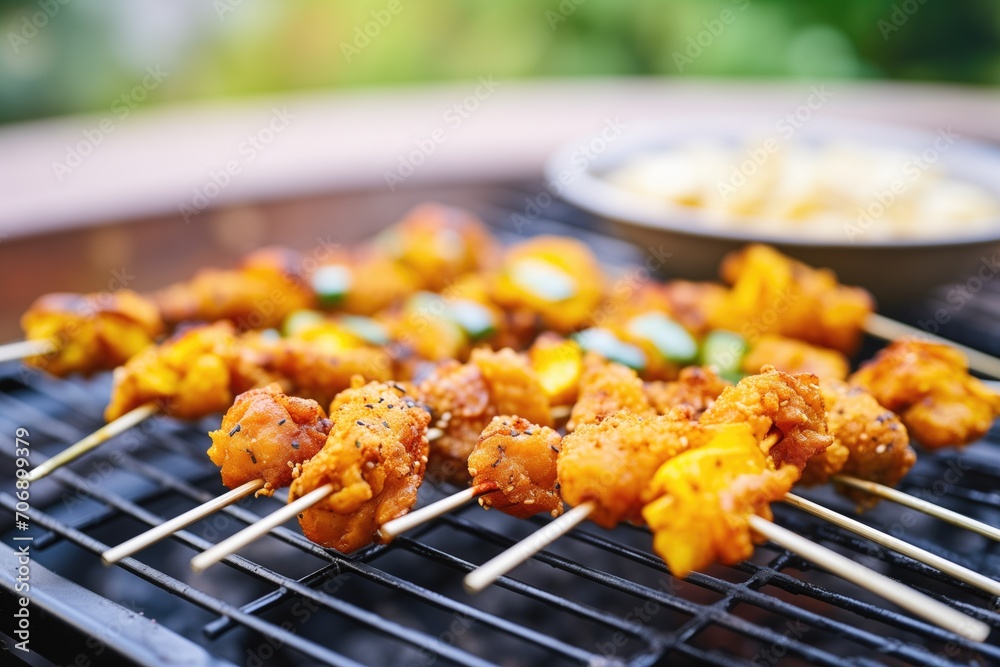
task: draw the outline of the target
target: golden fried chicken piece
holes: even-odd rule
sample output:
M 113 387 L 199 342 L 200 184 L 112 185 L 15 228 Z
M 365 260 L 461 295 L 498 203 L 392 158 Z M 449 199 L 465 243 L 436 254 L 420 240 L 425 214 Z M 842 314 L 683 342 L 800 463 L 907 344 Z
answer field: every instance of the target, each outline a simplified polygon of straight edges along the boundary
M 668 382 L 657 381 L 645 383 L 646 397 L 657 413 L 664 414 L 680 406 L 690 410 L 694 418 L 700 417 L 703 412 L 712 406 L 725 389 L 732 384 L 720 377 L 709 367 L 690 366 L 681 371 L 677 380 Z
M 711 318 L 713 327 L 739 332 L 752 342 L 760 335 L 776 334 L 805 341 L 817 345 L 838 350 L 849 355 L 856 351 L 861 339 L 863 324 L 874 309 L 873 299 L 868 292 L 860 288 L 839 285 L 833 272 L 826 269 L 813 269 L 780 253 L 769 246 L 755 244 L 728 255 L 722 262 L 721 275 L 732 287 L 727 297 L 714 307 Z
M 467 462 L 480 436 L 497 412 L 491 403 L 489 389 L 478 366 L 471 363 L 463 364 L 450 360 L 436 366 L 432 372 L 417 385 L 414 395 L 431 410 L 435 425 L 442 430 L 442 435 L 432 442 L 428 466 L 428 476 L 462 484 L 469 482 Z
M 674 280 L 664 284 L 662 288 L 664 296 L 669 304 L 668 313 L 694 335 L 702 336 L 715 327 L 713 315 L 726 302 L 728 291 L 723 285 L 707 282 L 692 282 L 680 280 Z
M 145 403 L 156 402 L 165 413 L 183 419 L 193 419 L 224 411 L 232 405 L 235 396 L 250 389 L 268 384 L 277 379 L 256 365 L 256 356 L 248 352 L 236 335 L 232 323 L 223 321 L 208 325 L 195 326 L 176 334 L 159 345 L 148 347 L 114 370 L 111 400 L 104 414 L 108 422 Z
M 313 291 L 304 280 L 301 254 L 287 248 L 273 247 L 256 251 L 245 258 L 240 269 L 235 270 L 203 269 L 187 282 L 176 283 L 152 294 L 166 323 L 231 321 L 240 330 L 260 329 L 278 326 L 290 313 L 312 306 L 314 299 Z
M 642 515 L 654 533 L 654 548 L 675 576 L 684 577 L 713 563 L 734 564 L 749 558 L 753 551 L 753 539 L 748 518 L 752 513 L 771 519 L 769 503 L 781 498 L 789 492 L 797 476 L 796 468 L 788 465 L 776 470 L 759 447 L 758 440 L 746 423 L 725 424 L 706 445 L 682 452 L 664 462 L 645 489 Z
M 293 337 L 272 341 L 265 347 L 270 356 L 265 365 L 268 370 L 278 375 L 291 393 L 323 403 L 329 402 L 340 392 L 349 387 L 354 376 L 360 376 L 366 380 L 389 382 L 393 376 L 393 364 L 386 351 L 377 347 L 366 345 L 334 349 L 320 342 Z
M 469 212 L 435 203 L 423 203 L 410 210 L 400 222 L 379 237 L 379 245 L 392 257 L 419 277 L 422 288 L 439 291 L 465 274 L 493 267 L 498 257 L 497 244 L 483 223 Z
M 624 410 L 608 416 L 599 423 L 584 423 L 563 438 L 557 462 L 558 477 L 564 501 L 573 506 L 590 501 L 596 505 L 589 518 L 602 527 L 611 528 L 623 521 L 642 523 L 643 492 L 661 464 L 684 450 L 702 445 L 718 427 L 705 426 L 687 419 L 680 413 L 644 417 Z
M 827 426 L 823 400 L 818 387 L 818 378 L 810 375 L 793 376 L 765 366 L 760 374 L 746 377 L 735 386 L 727 388 L 715 402 L 700 418 L 702 424 L 748 423 L 756 440 L 763 444 L 768 435 L 775 433 L 780 437 L 764 454 L 772 459 L 777 469 L 787 463 L 795 466 L 800 472 L 811 458 L 827 449 L 832 442 Z
M 984 436 L 1000 413 L 1000 395 L 968 373 L 967 361 L 962 353 L 946 345 L 914 340 L 898 340 L 883 349 L 849 378 L 851 384 L 865 389 L 882 405 L 900 416 L 910 435 L 918 442 L 930 449 L 968 444 Z
M 605 290 L 605 279 L 602 269 L 588 247 L 575 239 L 552 236 L 539 236 L 510 248 L 504 258 L 501 270 L 493 285 L 493 297 L 498 304 L 511 310 L 525 310 L 538 316 L 546 326 L 560 333 L 567 333 L 586 325 L 600 304 Z
M 584 424 L 598 423 L 607 417 L 624 409 L 638 416 L 652 416 L 655 412 L 648 400 L 642 382 L 633 370 L 621 364 L 607 361 L 595 353 L 588 353 L 584 359 L 584 368 L 580 381 L 578 400 L 573 406 L 566 430 L 572 431 Z
M 850 362 L 841 352 L 816 346 L 798 340 L 771 334 L 762 336 L 753 342 L 742 363 L 742 370 L 747 373 L 757 373 L 764 365 L 770 365 L 781 371 L 792 374 L 812 374 L 822 378 L 846 379 L 850 369 Z
M 333 485 L 333 492 L 323 500 L 300 514 L 300 525 L 309 539 L 326 547 L 349 553 L 369 544 L 375 539 L 382 524 L 406 513 L 417 501 L 417 490 L 423 479 L 428 453 L 427 427 L 431 416 L 398 387 L 376 382 L 355 386 L 339 394 L 330 407 L 331 430 L 324 446 L 316 455 L 296 469 L 297 475 L 289 490 L 289 502 L 327 484 Z
M 554 517 L 562 514 L 563 504 L 560 497 L 556 463 L 561 439 L 558 433 L 550 428 L 536 425 L 520 417 L 496 416 L 483 432 L 468 460 L 468 470 L 475 486 L 487 484 L 495 485 L 497 490 L 480 497 L 479 502 L 486 509 L 493 507 L 518 518 L 526 518 L 539 513 L 547 513 Z
M 522 417 L 533 423 L 545 426 L 553 426 L 549 400 L 536 374 L 525 357 L 508 348 L 497 351 L 481 348 L 472 351 L 470 362 L 478 367 L 489 390 L 491 404 L 498 414 Z
M 355 251 L 343 265 L 350 275 L 350 283 L 344 295 L 338 300 L 326 303 L 346 312 L 361 315 L 372 315 L 398 304 L 420 288 L 420 279 L 414 272 L 397 262 L 391 257 L 375 250 L 362 248 Z
M 822 484 L 828 482 L 831 475 L 842 473 L 889 486 L 895 486 L 916 463 L 916 454 L 910 446 L 908 433 L 897 415 L 883 407 L 865 390 L 835 379 L 822 379 L 819 385 L 825 402 L 828 427 L 834 442 L 829 449 L 810 460 L 803 472 L 802 483 L 807 484 Z M 844 488 L 840 490 L 861 504 L 872 505 L 876 501 L 874 496 Z M 843 461 L 838 462 L 829 454 L 837 449 L 844 450 Z
M 64 376 L 76 372 L 87 374 L 121 365 L 141 350 L 152 344 L 163 331 L 163 325 L 156 304 L 129 289 L 116 292 L 85 295 L 61 293 L 48 294 L 37 299 L 22 317 L 21 323 L 27 340 L 52 340 L 57 348 L 50 354 L 26 358 L 26 363 L 58 376 Z
M 209 433 L 213 443 L 207 453 L 214 464 L 220 467 L 223 484 L 232 489 L 253 480 L 264 480 L 266 484 L 257 494 L 270 496 L 274 490 L 291 484 L 293 465 L 307 461 L 323 447 L 332 425 L 322 407 L 314 401 L 285 395 L 276 382 L 265 387 L 251 390 L 238 395 L 233 405 L 224 415 L 220 428 Z

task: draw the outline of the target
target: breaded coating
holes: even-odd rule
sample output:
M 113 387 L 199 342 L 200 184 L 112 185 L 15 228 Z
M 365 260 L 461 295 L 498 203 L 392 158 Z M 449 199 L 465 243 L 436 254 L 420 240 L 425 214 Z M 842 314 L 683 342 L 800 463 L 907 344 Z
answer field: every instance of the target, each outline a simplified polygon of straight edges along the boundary
M 233 405 L 224 415 L 220 428 L 209 433 L 213 443 L 207 454 L 214 464 L 220 467 L 223 484 L 232 489 L 250 481 L 262 479 L 267 483 L 256 495 L 271 495 L 275 489 L 291 485 L 293 466 L 312 458 L 323 446 L 332 425 L 324 410 L 316 401 L 285 395 L 276 382 L 265 387 L 251 390 L 238 395 Z
M 886 347 L 851 376 L 849 382 L 870 392 L 880 404 L 899 415 L 912 438 L 929 449 L 968 444 L 984 436 L 1000 413 L 1000 396 L 975 377 L 969 375 L 967 361 L 962 353 L 946 345 L 914 340 L 898 340 Z
M 572 431 L 584 424 L 598 423 L 609 416 L 623 410 L 627 410 L 638 416 L 652 416 L 655 412 L 648 400 L 642 383 L 635 371 L 621 364 L 607 361 L 595 353 L 588 353 L 584 359 L 584 368 L 580 383 L 578 400 L 573 406 L 566 430 Z
M 410 210 L 400 222 L 382 234 L 378 240 L 379 245 L 394 259 L 411 270 L 419 278 L 422 288 L 439 291 L 465 274 L 490 268 L 495 264 L 499 256 L 497 244 L 484 224 L 469 212 L 435 203 L 423 203 Z
M 121 290 L 117 292 L 85 295 L 61 293 L 48 294 L 37 299 L 22 317 L 21 324 L 27 340 L 52 340 L 57 348 L 50 354 L 26 358 L 26 363 L 58 376 L 63 376 L 75 373 L 87 374 L 119 366 L 143 349 L 153 344 L 164 328 L 156 304 L 131 290 Z
M 468 460 L 481 434 L 496 413 L 491 403 L 489 389 L 478 366 L 474 364 L 463 364 L 450 360 L 436 366 L 432 372 L 417 385 L 414 395 L 431 410 L 434 425 L 441 429 L 442 435 L 432 441 L 427 473 L 429 477 L 464 485 L 469 481 Z
M 195 326 L 176 334 L 159 345 L 148 347 L 114 371 L 111 399 L 104 415 L 108 422 L 145 403 L 156 402 L 165 413 L 183 419 L 195 419 L 217 412 L 223 412 L 231 406 L 236 395 L 256 387 L 264 386 L 277 379 L 256 365 L 256 355 L 249 352 L 236 335 L 232 323 L 223 321 L 208 325 Z
M 675 576 L 684 577 L 715 562 L 731 565 L 749 558 L 753 552 L 753 537 L 748 518 L 754 514 L 771 519 L 769 503 L 786 496 L 797 476 L 797 471 L 789 465 L 776 471 L 758 445 L 758 440 L 745 423 L 722 425 L 723 430 L 702 447 L 683 452 L 665 461 L 655 474 L 646 491 L 642 515 L 654 533 L 654 548 Z
M 802 482 L 806 484 L 822 484 L 828 481 L 831 474 L 841 473 L 893 487 L 903 478 L 916 462 L 916 454 L 910 446 L 908 433 L 898 417 L 877 402 L 874 397 L 859 387 L 854 387 L 840 380 L 824 379 L 819 383 L 826 407 L 827 421 L 834 445 L 810 461 L 803 474 Z M 861 504 L 873 505 L 876 500 L 874 496 L 846 488 L 840 490 Z M 823 458 L 836 447 L 844 449 L 848 454 L 839 467 L 833 462 Z
M 331 430 L 324 446 L 315 456 L 301 465 L 289 491 L 289 502 L 327 484 L 333 485 L 333 492 L 317 504 L 304 511 L 299 518 L 304 533 L 311 541 L 348 554 L 376 540 L 381 525 L 406 513 L 417 501 L 417 490 L 423 479 L 428 455 L 427 427 L 431 416 L 398 387 L 373 382 L 345 390 L 339 394 L 330 407 Z
M 393 376 L 393 363 L 384 349 L 366 345 L 355 348 L 334 350 L 325 348 L 321 342 L 290 338 L 273 341 L 268 347 L 270 357 L 267 362 L 267 368 L 282 378 L 289 392 L 301 397 L 310 398 L 324 404 L 332 400 L 338 393 L 351 386 L 352 377 L 358 376 L 371 381 L 390 381 Z
M 860 288 L 839 285 L 833 272 L 827 269 L 815 269 L 792 259 L 765 245 L 753 244 L 726 256 L 721 264 L 721 276 L 732 288 L 726 299 L 716 306 L 712 315 L 713 327 L 739 332 L 752 343 L 759 335 L 776 334 L 805 341 L 817 345 L 838 350 L 849 355 L 856 351 L 860 342 L 865 321 L 874 309 L 874 301 L 868 292 Z
M 545 426 L 553 426 L 549 400 L 536 374 L 525 357 L 508 348 L 496 351 L 480 348 L 472 351 L 470 362 L 478 367 L 489 390 L 491 403 L 498 414 L 522 417 L 533 423 Z
M 656 471 L 662 463 L 688 448 L 702 445 L 718 427 L 708 427 L 683 418 L 678 414 L 641 417 L 626 410 L 608 416 L 599 423 L 583 424 L 563 438 L 557 462 L 558 476 L 564 500 L 573 507 L 589 500 L 597 505 L 588 518 L 601 526 L 609 529 L 621 522 L 642 523 L 643 493 Z
M 343 262 L 350 274 L 350 285 L 340 301 L 329 305 L 348 313 L 370 316 L 400 303 L 407 297 L 420 289 L 420 279 L 411 270 L 395 261 L 392 257 L 372 249 L 361 248 L 353 253 Z
M 700 336 L 706 334 L 715 327 L 713 316 L 725 301 L 729 291 L 720 284 L 705 282 L 692 282 L 680 280 L 673 280 L 662 285 L 663 293 L 670 306 L 668 311 L 671 316 L 694 335 Z
M 509 248 L 503 260 L 501 270 L 493 285 L 493 297 L 498 304 L 511 310 L 525 310 L 538 316 L 546 326 L 560 333 L 568 333 L 587 324 L 604 297 L 605 277 L 599 264 L 587 245 L 572 238 L 552 236 L 539 236 Z
M 850 369 L 849 360 L 840 352 L 778 335 L 768 334 L 762 336 L 753 342 L 742 363 L 742 370 L 747 373 L 757 373 L 764 365 L 770 365 L 781 371 L 792 374 L 812 374 L 821 378 L 846 379 Z
M 563 508 L 557 476 L 557 459 L 561 437 L 551 428 L 539 426 L 519 417 L 498 416 L 493 419 L 481 435 L 476 446 L 468 460 L 468 471 L 475 485 L 494 484 L 497 490 L 480 497 L 479 502 L 486 510 L 493 507 L 518 518 L 526 518 L 539 513 L 548 513 L 554 518 L 562 513 Z
M 795 466 L 800 472 L 812 457 L 827 449 L 833 443 L 828 431 L 823 400 L 818 387 L 818 377 L 807 375 L 794 376 L 766 367 L 760 374 L 746 377 L 735 386 L 726 389 L 716 401 L 700 418 L 702 424 L 748 423 L 758 443 L 763 443 L 768 435 L 775 433 L 780 437 L 764 454 L 772 459 L 776 468 L 780 468 L 786 463 Z
M 290 313 L 312 306 L 315 297 L 302 272 L 302 259 L 300 254 L 287 248 L 273 247 L 256 251 L 245 258 L 241 268 L 234 270 L 202 269 L 191 280 L 174 284 L 152 294 L 166 323 L 231 321 L 239 330 L 261 329 L 278 326 Z
M 677 380 L 668 382 L 657 381 L 645 383 L 645 393 L 649 402 L 659 414 L 665 414 L 678 407 L 683 407 L 690 410 L 694 418 L 700 417 L 703 412 L 712 406 L 725 389 L 732 384 L 716 374 L 712 368 L 692 366 L 685 368 L 681 371 Z

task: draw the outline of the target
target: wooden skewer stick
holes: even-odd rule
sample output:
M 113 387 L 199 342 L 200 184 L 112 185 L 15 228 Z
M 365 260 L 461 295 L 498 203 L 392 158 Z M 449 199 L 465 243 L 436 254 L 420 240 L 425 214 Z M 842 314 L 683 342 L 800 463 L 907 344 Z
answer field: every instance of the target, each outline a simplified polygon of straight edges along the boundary
M 887 486 L 855 477 L 843 475 L 834 475 L 833 481 L 852 487 L 921 512 L 968 530 L 972 531 L 996 541 L 1000 541 L 1000 529 L 936 504 Z
M 852 582 L 892 602 L 902 608 L 926 620 L 972 641 L 982 642 L 990 635 L 990 629 L 988 625 L 903 584 L 874 571 L 861 564 L 756 515 L 750 515 L 750 527 L 765 538 L 844 579 Z
M 857 534 L 865 538 L 930 566 L 963 582 L 981 589 L 995 596 L 1000 596 L 1000 582 L 890 535 L 790 492 L 783 500 L 787 503 L 817 517 Z
M 383 542 L 388 542 L 403 533 L 413 529 L 420 525 L 454 510 L 482 495 L 496 491 L 498 487 L 495 483 L 489 482 L 470 487 L 429 505 L 383 524 L 379 531 Z
M 336 490 L 335 484 L 329 483 L 315 489 L 307 494 L 288 504 L 203 552 L 192 558 L 190 565 L 195 572 L 201 572 L 263 536 L 271 530 L 290 520 L 308 508 L 320 502 Z
M 906 337 L 917 338 L 947 345 L 960 351 L 967 357 L 970 368 L 986 375 L 996 378 L 1000 378 L 1000 359 L 987 354 L 973 348 L 956 343 L 944 338 L 917 328 L 885 317 L 876 313 L 872 313 L 868 316 L 862 328 L 868 333 L 876 337 L 891 341 Z
M 57 349 L 56 342 L 50 339 L 36 339 L 21 341 L 0 345 L 0 363 L 24 358 L 37 355 L 42 355 L 50 353 Z
M 102 560 L 106 565 L 110 565 L 156 543 L 174 533 L 220 510 L 257 491 L 265 485 L 264 480 L 252 480 L 218 497 L 214 498 L 123 543 L 106 551 L 102 555 Z
M 131 410 L 120 417 L 106 424 L 91 434 L 32 469 L 27 478 L 31 482 L 39 480 L 58 468 L 72 461 L 114 437 L 128 430 L 157 413 L 160 407 L 153 403 L 147 403 Z
M 578 505 L 523 540 L 515 544 L 503 552 L 466 575 L 463 581 L 464 588 L 471 593 L 478 593 L 491 585 L 500 577 L 514 569 L 536 553 L 567 533 L 587 518 L 595 508 L 594 502 L 588 501 Z

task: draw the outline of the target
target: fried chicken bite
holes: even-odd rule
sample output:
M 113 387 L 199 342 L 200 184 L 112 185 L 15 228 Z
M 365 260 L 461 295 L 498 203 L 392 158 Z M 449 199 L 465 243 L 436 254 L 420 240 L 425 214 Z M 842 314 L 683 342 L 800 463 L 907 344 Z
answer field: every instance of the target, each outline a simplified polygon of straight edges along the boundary
M 334 488 L 331 494 L 302 513 L 299 518 L 304 533 L 311 541 L 347 554 L 373 542 L 381 525 L 408 512 L 417 500 L 417 490 L 423 479 L 428 455 L 427 427 L 430 415 L 398 386 L 375 382 L 361 385 L 359 380 L 355 386 L 340 393 L 330 407 L 331 430 L 323 447 L 317 454 L 297 468 L 289 493 L 290 502 L 328 484 Z
M 435 203 L 423 203 L 410 210 L 402 220 L 379 237 L 378 244 L 395 260 L 412 271 L 418 277 L 423 289 L 439 291 L 465 274 L 488 269 L 494 265 L 499 255 L 497 244 L 484 224 L 469 212 Z
M 539 513 L 548 513 L 554 518 L 564 511 L 557 479 L 557 458 L 561 439 L 558 433 L 550 428 L 536 425 L 520 417 L 496 416 L 482 433 L 468 460 L 468 471 L 475 486 L 486 484 L 496 485 L 497 490 L 480 497 L 479 502 L 485 509 L 494 508 L 519 518 L 527 518 Z
M 645 488 L 642 515 L 654 533 L 654 549 L 664 560 L 675 577 L 684 577 L 713 563 L 734 564 L 749 558 L 753 552 L 753 537 L 748 518 L 754 514 L 771 519 L 769 503 L 786 496 L 799 474 L 792 465 L 777 469 L 760 448 L 758 439 L 746 423 L 722 424 L 712 438 L 701 447 L 688 449 L 664 461 Z
M 764 454 L 772 459 L 777 469 L 788 463 L 801 471 L 811 458 L 827 449 L 833 441 L 828 431 L 823 400 L 819 390 L 817 377 L 809 375 L 794 376 L 765 366 L 760 374 L 746 377 L 735 386 L 727 388 L 715 402 L 699 419 L 704 424 L 747 423 L 758 442 L 763 444 L 768 435 L 775 433 L 780 437 Z
M 165 413 L 183 419 L 193 419 L 217 412 L 223 412 L 232 405 L 235 396 L 253 388 L 266 385 L 277 379 L 258 365 L 256 356 L 243 345 L 235 333 L 233 325 L 225 320 L 213 324 L 196 326 L 177 333 L 159 345 L 148 347 L 114 370 L 111 400 L 105 412 L 105 418 L 110 421 L 143 404 L 155 401 Z
M 584 423 L 563 438 L 557 462 L 558 477 L 564 501 L 573 506 L 590 501 L 596 505 L 589 518 L 600 526 L 610 529 L 620 522 L 642 523 L 643 493 L 659 466 L 686 449 L 702 445 L 717 427 L 708 427 L 686 419 L 682 413 L 645 417 L 623 410 L 608 416 L 598 423 Z
M 969 374 L 967 362 L 962 353 L 946 345 L 915 340 L 899 340 L 890 344 L 862 366 L 849 379 L 850 384 L 865 389 L 883 406 L 899 415 L 908 432 L 917 442 L 930 449 L 968 444 L 984 436 L 1000 413 L 1000 395 Z
M 463 364 L 450 360 L 436 366 L 430 374 L 417 384 L 414 394 L 421 402 L 430 408 L 436 426 L 441 429 L 442 435 L 431 443 L 427 474 L 432 477 L 439 478 L 462 485 L 469 481 L 467 461 L 481 435 L 497 412 L 491 403 L 489 388 L 478 366 L 471 363 Z
M 770 365 L 781 371 L 792 374 L 812 374 L 822 378 L 846 379 L 850 369 L 849 360 L 840 352 L 782 336 L 767 334 L 754 341 L 742 362 L 742 370 L 747 373 L 757 373 L 764 365 Z
M 706 335 L 714 326 L 714 315 L 725 302 L 729 291 L 720 284 L 705 282 L 694 282 L 679 280 L 673 280 L 662 285 L 663 295 L 669 304 L 668 313 L 691 333 L 698 336 Z
M 572 409 L 566 430 L 572 431 L 584 424 L 601 422 L 605 418 L 622 410 L 626 410 L 638 416 L 651 416 L 655 413 L 645 393 L 644 386 L 635 371 L 621 364 L 607 361 L 595 353 L 589 353 L 585 356 L 583 371 L 580 381 L 578 398 Z
M 503 307 L 518 311 L 523 310 L 537 315 L 547 327 L 561 333 L 568 333 L 585 325 L 601 302 L 605 289 L 605 279 L 602 269 L 588 247 L 575 239 L 553 236 L 539 236 L 514 246 L 507 251 L 492 290 L 495 301 Z
M 658 414 L 665 414 L 678 407 L 683 407 L 690 410 L 693 417 L 697 418 L 715 403 L 718 398 L 731 383 L 722 378 L 710 367 L 691 366 L 682 369 L 677 380 L 666 382 L 658 381 L 648 382 L 644 385 L 646 397 Z
M 523 417 L 533 423 L 545 426 L 553 426 L 549 399 L 536 374 L 525 357 L 508 348 L 496 351 L 484 348 L 473 350 L 469 362 L 478 367 L 489 390 L 491 404 L 498 414 Z
M 29 357 L 25 362 L 60 377 L 74 373 L 90 374 L 96 371 L 117 367 L 154 342 L 164 329 L 158 309 L 152 301 L 130 290 L 121 290 L 117 292 L 85 295 L 61 293 L 48 294 L 37 299 L 23 315 L 21 322 L 27 340 L 52 340 L 56 348 L 51 354 Z
M 256 493 L 270 496 L 274 490 L 291 484 L 294 466 L 310 459 L 323 447 L 332 426 L 324 410 L 316 401 L 285 395 L 276 382 L 264 387 L 250 390 L 239 395 L 232 406 L 224 415 L 220 428 L 209 433 L 213 443 L 207 453 L 214 464 L 220 467 L 223 484 L 232 489 L 253 480 L 265 480 L 265 486 Z
M 210 268 L 201 270 L 189 281 L 176 283 L 153 294 L 154 299 L 166 323 L 231 321 L 239 330 L 252 330 L 278 326 L 290 313 L 313 306 L 314 296 L 302 270 L 302 256 L 295 251 L 280 247 L 271 247 L 256 251 L 247 256 L 239 269 L 227 270 Z
M 894 487 L 916 463 L 916 454 L 910 446 L 907 430 L 895 414 L 879 404 L 874 397 L 862 389 L 834 379 L 821 379 L 820 388 L 825 403 L 828 428 L 834 442 L 827 450 L 810 460 L 803 472 L 802 484 L 822 484 L 828 482 L 832 475 L 839 473 Z M 870 506 L 876 502 L 874 496 L 846 488 L 840 490 L 860 504 Z M 837 458 L 842 456 L 843 460 L 838 462 Z
M 716 305 L 712 314 L 713 327 L 740 332 L 752 341 L 757 335 L 776 334 L 852 354 L 859 345 L 865 321 L 874 309 L 874 302 L 867 290 L 838 284 L 835 274 L 827 269 L 815 269 L 782 254 L 769 246 L 754 244 L 726 256 L 721 264 L 721 276 L 732 288 L 726 298 Z

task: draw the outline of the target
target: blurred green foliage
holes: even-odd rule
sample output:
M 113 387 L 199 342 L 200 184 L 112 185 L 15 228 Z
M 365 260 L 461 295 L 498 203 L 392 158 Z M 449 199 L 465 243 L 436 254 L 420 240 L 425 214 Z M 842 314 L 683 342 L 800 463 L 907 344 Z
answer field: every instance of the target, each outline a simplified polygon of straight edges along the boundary
M 0 122 L 82 111 L 104 111 L 141 81 L 148 66 L 158 66 L 170 75 L 147 94 L 143 106 L 168 101 L 226 97 L 289 90 L 327 89 L 472 78 L 488 74 L 503 78 L 622 75 L 768 77 L 877 78 L 1000 84 L 1000 2 L 996 0 L 511 0 L 490 3 L 485 0 L 379 0 L 368 2 L 233 0 L 0 0 Z

